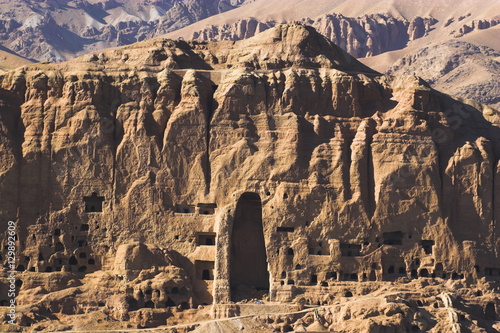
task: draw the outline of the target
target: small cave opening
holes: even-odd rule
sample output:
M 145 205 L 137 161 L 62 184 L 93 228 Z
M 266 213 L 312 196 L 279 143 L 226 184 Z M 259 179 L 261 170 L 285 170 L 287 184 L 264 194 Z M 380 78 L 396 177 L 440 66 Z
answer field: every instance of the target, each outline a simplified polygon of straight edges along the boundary
M 131 297 L 130 296 L 127 300 L 128 308 L 129 311 L 135 311 L 139 309 L 138 305 L 138 301 L 135 299 Z
M 87 196 L 83 197 L 83 200 L 85 204 L 85 208 L 84 212 L 88 213 L 91 212 L 102 212 L 103 201 L 106 199 L 102 196 L 98 196 L 96 192 L 92 192 L 91 196 Z
M 174 301 L 169 297 L 168 298 L 166 302 L 165 301 L 165 306 L 168 307 L 175 307 L 176 305 Z
M 419 276 L 422 277 L 429 277 L 429 273 L 427 269 L 423 268 L 425 269 L 421 269 L 419 273 Z
M 63 244 L 60 242 L 59 242 L 55 244 L 55 252 L 63 252 L 65 248 Z

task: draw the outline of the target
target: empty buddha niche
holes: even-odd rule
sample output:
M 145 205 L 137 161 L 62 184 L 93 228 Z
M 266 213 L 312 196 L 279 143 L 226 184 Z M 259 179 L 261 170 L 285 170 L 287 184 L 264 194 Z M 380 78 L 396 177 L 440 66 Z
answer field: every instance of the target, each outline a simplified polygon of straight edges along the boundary
M 242 298 L 246 298 L 254 291 L 268 291 L 269 287 L 269 273 L 267 270 L 267 260 L 262 221 L 262 205 L 259 195 L 252 193 L 244 193 L 240 198 L 237 204 L 231 236 L 230 269 L 230 280 L 232 299 L 235 300 Z

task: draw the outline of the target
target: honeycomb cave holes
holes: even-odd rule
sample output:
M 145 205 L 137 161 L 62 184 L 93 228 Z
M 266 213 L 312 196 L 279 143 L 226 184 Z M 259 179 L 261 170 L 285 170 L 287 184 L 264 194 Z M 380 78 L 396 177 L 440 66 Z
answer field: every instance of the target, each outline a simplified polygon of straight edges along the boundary
M 247 192 L 242 195 L 237 202 L 231 236 L 230 267 L 230 284 L 233 301 L 240 296 L 244 297 L 247 295 L 242 295 L 236 296 L 236 290 L 242 288 L 254 288 L 258 290 L 269 290 L 269 273 L 267 269 L 267 260 L 263 229 L 262 220 L 262 203 L 259 195 L 255 193 L 251 193 Z

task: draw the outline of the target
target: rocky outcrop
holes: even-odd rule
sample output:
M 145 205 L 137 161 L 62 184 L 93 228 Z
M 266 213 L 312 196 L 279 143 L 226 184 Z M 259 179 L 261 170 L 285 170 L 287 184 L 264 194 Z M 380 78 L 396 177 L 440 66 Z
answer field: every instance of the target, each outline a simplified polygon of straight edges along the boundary
M 107 319 L 100 324 L 142 327 L 201 321 L 211 303 L 214 317 L 276 310 L 270 300 L 292 310 L 309 303 L 331 305 L 327 311 L 306 316 L 258 317 L 264 327 L 308 327 L 368 331 L 411 326 L 447 331 L 452 323 L 432 320 L 442 315 L 437 295 L 446 290 L 461 292 L 458 304 L 478 304 L 462 322 L 483 326 L 483 305 L 490 319 L 498 308 L 499 249 L 494 180 L 500 155 L 499 112 L 482 105 L 468 105 L 431 89 L 425 82 L 413 76 L 391 77 L 370 70 L 309 27 L 283 24 L 245 41 L 209 43 L 155 40 L 82 57 L 68 63 L 31 65 L 1 76 L 0 105 L 0 219 L 16 221 L 20 324 L 52 330 L 55 318 L 76 328 L 78 320 L 68 322 L 66 316 L 104 314 Z M 399 301 L 394 294 L 386 301 L 379 293 L 392 287 L 395 293 L 407 289 Z M 366 306 L 348 299 L 373 293 Z M 471 292 L 478 289 L 486 294 L 479 299 Z M 5 295 L 6 280 L 4 275 L 0 291 Z M 258 299 L 261 304 L 246 304 L 249 299 Z
M 303 23 L 313 26 L 316 30 L 355 57 L 367 57 L 406 47 L 408 42 L 425 36 L 437 21 L 432 18 L 416 17 L 410 21 L 388 15 L 366 15 L 356 18 L 346 17 L 341 14 L 329 14 L 314 20 L 304 17 Z M 228 40 L 239 40 L 251 37 L 278 24 L 275 20 L 262 22 L 251 18 L 240 20 L 232 24 L 226 24 L 219 26 L 212 25 L 200 31 L 193 33 L 192 39 L 213 41 Z
M 488 29 L 497 25 L 500 23 L 500 19 L 492 19 L 490 20 L 474 20 L 468 24 L 463 24 L 458 30 L 457 32 L 453 31 L 454 37 L 460 37 L 471 32 L 478 30 Z M 452 24 L 453 21 L 448 22 Z

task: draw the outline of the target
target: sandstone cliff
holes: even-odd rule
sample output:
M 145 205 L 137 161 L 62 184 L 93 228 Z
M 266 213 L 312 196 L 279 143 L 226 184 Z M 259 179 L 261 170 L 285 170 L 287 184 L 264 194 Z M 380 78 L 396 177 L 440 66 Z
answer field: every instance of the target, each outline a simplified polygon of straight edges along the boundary
M 389 15 L 376 14 L 366 15 L 357 18 L 347 17 L 341 14 L 328 14 L 313 20 L 309 18 L 303 18 L 301 22 L 313 26 L 319 32 L 334 42 L 354 57 L 367 57 L 406 47 L 408 42 L 422 37 L 428 33 L 437 21 L 430 17 L 423 18 L 418 16 L 409 21 L 402 18 L 396 18 Z M 219 26 L 212 25 L 193 33 L 190 39 L 215 41 L 222 40 L 239 40 L 251 37 L 267 29 L 276 26 L 280 22 L 272 21 L 259 21 L 253 18 L 241 19 L 231 24 L 226 24 Z
M 200 320 L 204 306 L 214 304 L 210 311 L 213 318 L 257 312 L 240 301 L 254 298 L 280 303 L 290 312 L 308 304 L 333 305 L 327 312 L 314 316 L 258 317 L 265 330 L 323 326 L 347 332 L 390 329 L 451 331 L 459 322 L 475 332 L 492 325 L 497 318 L 500 244 L 496 222 L 500 207 L 497 182 L 500 153 L 499 112 L 479 104 L 466 104 L 434 90 L 415 76 L 392 77 L 370 70 L 309 27 L 283 24 L 252 38 L 237 42 L 188 42 L 159 39 L 85 56 L 67 63 L 30 65 L 0 76 L 0 219 L 3 234 L 8 220 L 17 221 L 20 326 L 45 329 L 79 328 L 76 318 L 89 318 L 101 311 L 117 325 L 148 327 Z M 404 294 L 380 297 L 380 292 L 411 281 Z M 371 311 L 348 300 L 370 293 Z M 267 311 L 285 312 L 271 302 Z M 434 320 L 445 313 L 449 321 Z

